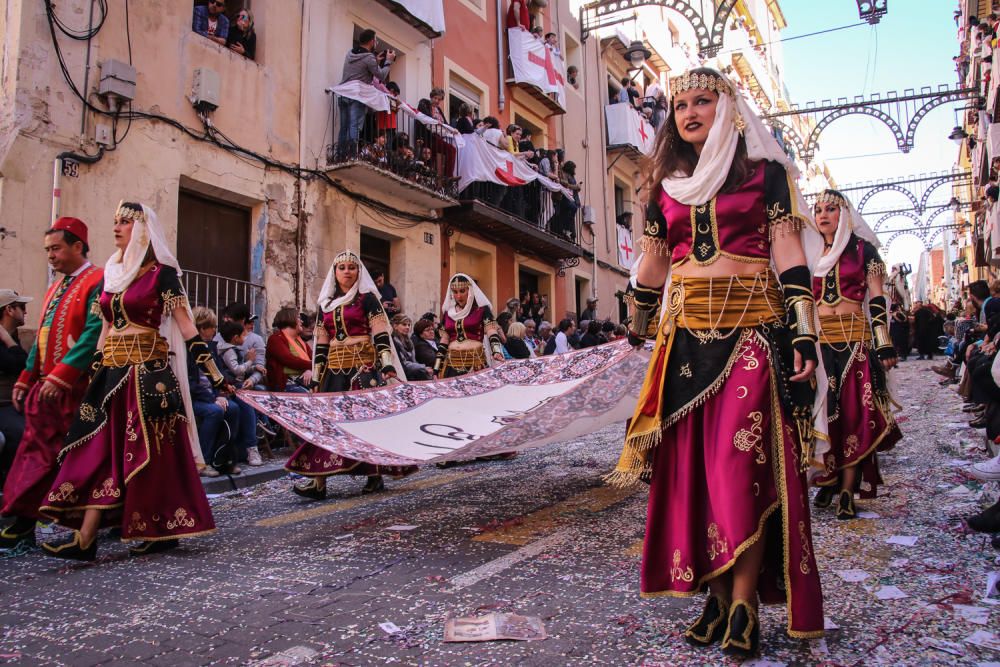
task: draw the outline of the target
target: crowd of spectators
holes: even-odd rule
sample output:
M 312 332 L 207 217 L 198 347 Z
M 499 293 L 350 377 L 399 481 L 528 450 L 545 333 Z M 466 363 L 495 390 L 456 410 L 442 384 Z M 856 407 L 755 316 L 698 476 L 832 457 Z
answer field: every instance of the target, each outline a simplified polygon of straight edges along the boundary
M 942 376 L 941 385 L 951 385 L 965 401 L 962 409 L 971 419 L 970 426 L 985 431 L 987 441 L 995 445 L 1000 443 L 1000 358 L 997 353 L 1000 342 L 1000 280 L 991 281 L 979 280 L 968 284 L 968 296 L 964 306 L 959 300 L 948 314 L 944 314 L 934 307 L 922 304 L 913 314 L 916 344 L 922 357 L 931 358 L 926 352 L 931 334 L 937 331 L 937 322 L 927 316 L 923 318 L 924 332 L 920 331 L 921 321 L 917 316 L 923 311 L 931 311 L 942 320 L 940 327 L 942 334 L 934 347 L 945 356 L 944 363 L 932 367 L 933 371 Z M 982 512 L 967 518 L 967 523 L 973 530 L 993 534 L 993 546 L 1000 549 L 1000 501 Z M 973 476 L 988 481 L 1000 481 L 1000 456 L 990 460 L 974 464 L 969 470 Z
M 194 6 L 192 17 L 192 31 L 253 61 L 256 56 L 256 34 L 253 15 L 250 9 L 246 7 L 241 8 L 232 22 L 226 12 L 226 0 L 208 0 L 207 4 Z

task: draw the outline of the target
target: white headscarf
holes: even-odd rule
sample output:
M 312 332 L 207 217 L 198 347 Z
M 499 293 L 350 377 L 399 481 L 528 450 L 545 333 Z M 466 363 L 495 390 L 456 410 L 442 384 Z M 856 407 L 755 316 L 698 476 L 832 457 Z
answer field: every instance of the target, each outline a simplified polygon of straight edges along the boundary
M 121 293 L 133 283 L 141 269 L 148 250 L 151 245 L 158 263 L 175 269 L 179 278 L 182 274 L 181 267 L 169 246 L 159 225 L 155 210 L 142 203 L 143 218 L 133 221 L 131 238 L 124 251 L 117 250 L 106 263 L 104 271 L 104 290 L 111 293 Z M 204 465 L 190 393 L 188 380 L 187 351 L 186 341 L 172 313 L 164 315 L 158 332 L 167 340 L 169 348 L 168 363 L 178 382 L 184 404 L 189 440 L 194 460 L 200 466 Z M 192 324 L 194 320 L 190 306 L 186 301 L 184 306 Z
M 493 310 L 491 302 L 475 281 L 465 273 L 456 273 L 449 279 L 447 292 L 442 307 L 444 312 L 453 320 L 457 321 L 467 317 L 474 307 L 484 307 L 489 308 L 492 314 Z M 465 305 L 459 310 L 451 289 L 451 285 L 457 279 L 461 279 L 468 283 L 470 293 Z M 482 342 L 487 361 L 490 366 L 494 365 L 496 361 L 490 348 L 488 337 L 484 335 Z
M 713 74 L 729 86 L 729 92 L 720 92 L 713 124 L 692 176 L 676 173 L 663 179 L 660 184 L 665 192 L 680 203 L 692 206 L 704 204 L 716 196 L 725 182 L 735 156 L 740 134 L 744 137 L 748 159 L 752 161 L 767 160 L 782 164 L 789 177 L 789 197 L 793 214 L 805 221 L 801 235 L 808 268 L 813 272 L 823 250 L 823 238 L 815 226 L 810 210 L 797 184 L 799 170 L 758 116 L 754 113 L 730 80 L 719 72 Z M 825 453 L 830 449 L 826 402 L 828 383 L 819 346 L 817 342 L 816 395 L 813 408 L 814 429 L 817 434 L 813 455 L 813 464 L 822 465 Z M 630 272 L 632 286 L 636 284 L 639 267 L 644 256 L 640 253 Z M 664 298 L 660 314 L 661 322 L 666 310 L 666 300 Z M 667 275 L 664 290 L 670 284 L 672 268 Z M 814 327 L 818 332 L 818 313 L 815 318 Z M 818 242 L 819 252 L 811 251 Z
M 318 299 L 318 307 L 322 313 L 329 313 L 338 307 L 347 305 L 353 302 L 359 293 L 363 294 L 367 293 L 374 295 L 381 307 L 382 300 L 380 291 L 358 255 L 350 249 L 346 249 L 337 255 L 331 265 L 320 291 Z M 336 279 L 336 269 L 337 265 L 344 262 L 354 262 L 358 268 L 358 278 L 350 289 L 344 295 L 336 296 L 338 287 Z M 393 365 L 397 372 L 397 380 L 406 381 L 405 372 L 392 338 L 390 326 L 390 349 Z M 315 366 L 315 346 L 313 352 L 313 363 Z M 316 327 L 322 326 L 322 321 L 318 320 Z
M 841 195 L 844 204 L 840 207 L 839 222 L 830 251 L 825 255 L 821 255 L 824 249 L 825 241 L 820 235 L 819 241 L 820 245 L 816 247 L 817 240 L 814 235 L 803 239 L 805 250 L 808 256 L 820 255 L 813 270 L 813 275 L 819 277 L 825 277 L 833 267 L 837 265 L 839 259 L 849 240 L 852 233 L 862 239 L 871 243 L 874 247 L 879 248 L 881 244 L 878 238 L 851 202 Z M 807 240 L 811 247 L 806 247 Z

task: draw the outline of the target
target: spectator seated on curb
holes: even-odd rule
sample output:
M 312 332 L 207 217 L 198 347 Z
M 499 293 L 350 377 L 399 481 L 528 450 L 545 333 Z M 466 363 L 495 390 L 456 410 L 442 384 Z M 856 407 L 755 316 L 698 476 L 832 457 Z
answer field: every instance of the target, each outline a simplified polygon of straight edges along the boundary
M 411 337 L 412 320 L 404 314 L 397 314 L 391 318 L 392 336 L 399 358 L 402 363 L 407 380 L 414 381 L 429 380 L 433 378 L 433 363 L 429 366 L 416 360 L 415 345 Z
M 220 475 L 214 464 L 216 451 L 220 445 L 228 445 L 238 425 L 236 412 L 229 409 L 228 399 L 213 388 L 210 381 L 197 367 L 189 363 L 188 368 L 188 377 L 190 393 L 202 455 L 207 464 L 199 471 L 202 477 L 214 478 Z M 198 307 L 193 312 L 195 324 L 200 336 L 206 343 L 215 357 L 218 368 L 222 368 L 221 359 L 217 359 L 217 341 L 215 340 L 218 324 L 214 311 L 203 307 Z M 230 474 L 238 474 L 242 471 L 237 465 L 225 469 Z
M 525 340 L 527 334 L 525 324 L 518 322 L 511 322 L 508 327 L 507 331 L 505 347 L 511 358 L 518 359 L 526 359 L 532 357 L 532 352 Z
M 295 308 L 283 308 L 276 314 L 272 324 L 274 331 L 267 340 L 265 365 L 268 391 L 277 392 L 286 391 L 300 393 L 307 393 L 312 380 L 312 349 L 301 337 L 302 325 Z
M 433 320 L 425 316 L 414 325 L 413 343 L 415 360 L 420 364 L 430 369 L 434 367 L 438 350 L 435 327 Z
M 219 360 L 219 366 L 228 381 L 237 388 L 250 389 L 260 385 L 263 380 L 262 365 L 256 364 L 256 350 L 251 350 L 248 354 L 254 358 L 244 360 L 239 346 L 243 343 L 245 332 L 244 327 L 236 322 L 229 321 L 221 323 L 219 330 L 224 342 L 217 345 Z M 257 446 L 257 428 L 258 416 L 252 407 L 236 395 L 227 396 L 229 405 L 227 412 L 232 409 L 236 418 L 236 428 L 233 434 L 237 452 L 250 466 L 261 466 L 263 462 Z
M 208 0 L 207 5 L 198 5 L 193 7 L 192 27 L 193 31 L 221 45 L 226 45 L 229 32 L 229 20 L 225 14 L 225 0 Z

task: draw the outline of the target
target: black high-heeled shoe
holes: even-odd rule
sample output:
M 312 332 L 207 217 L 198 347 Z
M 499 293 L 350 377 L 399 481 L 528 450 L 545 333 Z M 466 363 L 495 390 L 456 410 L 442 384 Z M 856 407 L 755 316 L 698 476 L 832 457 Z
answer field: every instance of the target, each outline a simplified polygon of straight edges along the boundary
M 168 540 L 144 541 L 134 546 L 129 546 L 129 553 L 133 556 L 137 556 L 160 553 L 172 550 L 179 546 L 179 540 L 175 539 Z
M 35 519 L 23 519 L 19 518 L 13 523 L 5 527 L 0 533 L 0 550 L 13 550 L 23 543 L 27 543 L 33 546 L 35 543 L 35 529 L 36 523 Z
M 837 518 L 841 520 L 848 520 L 856 518 L 856 508 L 854 502 L 853 492 L 849 490 L 841 490 L 838 500 Z
M 831 504 L 836 491 L 834 486 L 821 486 L 813 501 L 814 506 L 821 509 L 829 507 Z
M 709 595 L 702 613 L 684 632 L 685 641 L 692 646 L 708 646 L 722 639 L 728 626 L 727 624 L 729 607 L 720 597 Z
M 757 612 L 746 601 L 738 600 L 733 602 L 729 612 L 728 621 L 728 626 L 722 641 L 722 650 L 724 654 L 744 659 L 752 657 L 758 652 L 760 641 L 760 630 Z
M 385 487 L 383 479 L 381 475 L 373 475 L 368 477 L 367 482 L 362 490 L 362 494 L 369 494 L 384 491 Z
M 293 491 L 296 495 L 316 501 L 325 500 L 327 496 L 326 484 L 319 486 L 319 483 L 314 479 L 303 485 L 293 485 Z
M 96 537 L 86 546 L 82 545 L 80 532 L 76 531 L 72 540 L 60 544 L 44 543 L 41 545 L 46 555 L 58 558 L 88 562 L 96 559 L 97 543 Z

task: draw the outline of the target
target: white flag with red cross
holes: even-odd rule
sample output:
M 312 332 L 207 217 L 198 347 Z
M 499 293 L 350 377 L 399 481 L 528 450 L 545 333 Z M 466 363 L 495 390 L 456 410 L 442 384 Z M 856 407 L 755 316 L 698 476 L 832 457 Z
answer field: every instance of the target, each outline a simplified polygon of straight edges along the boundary
M 632 234 L 630 229 L 619 224 L 617 228 L 618 256 L 619 265 L 626 269 L 630 270 L 637 256 L 633 243 Z
M 573 193 L 558 183 L 541 175 L 520 158 L 491 144 L 477 134 L 463 135 L 464 143 L 459 146 L 457 155 L 456 174 L 460 179 L 457 189 L 462 190 L 474 182 L 488 182 L 506 186 L 521 186 L 537 180 L 548 190 L 561 192 L 572 199 Z
M 515 82 L 533 84 L 545 93 L 555 94 L 561 107 L 566 108 L 565 91 L 566 67 L 563 59 L 524 28 L 508 28 L 509 51 Z

